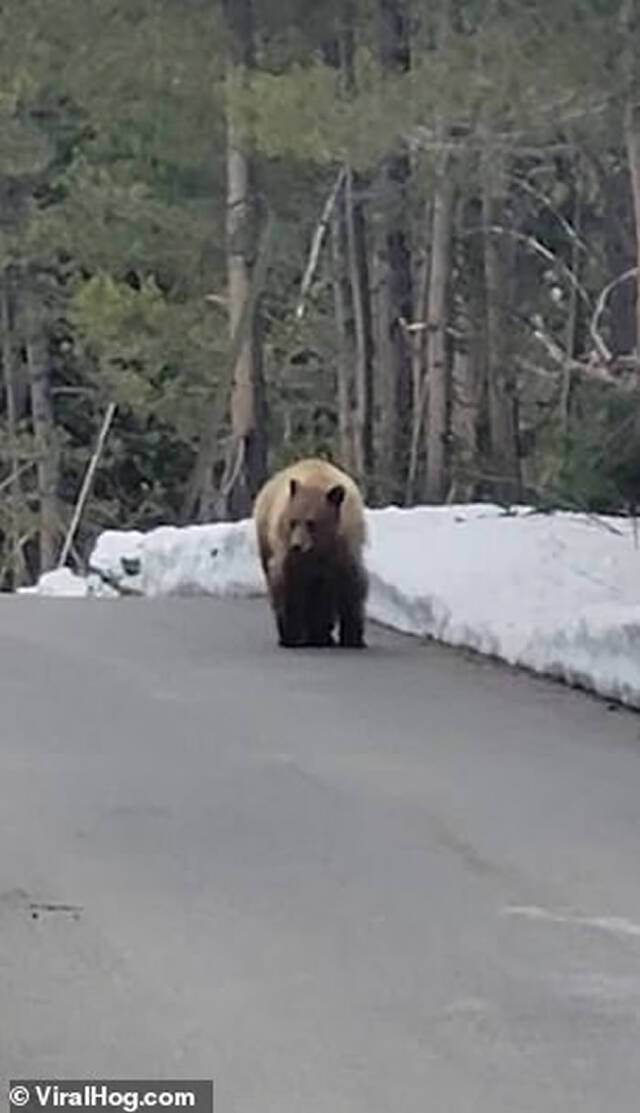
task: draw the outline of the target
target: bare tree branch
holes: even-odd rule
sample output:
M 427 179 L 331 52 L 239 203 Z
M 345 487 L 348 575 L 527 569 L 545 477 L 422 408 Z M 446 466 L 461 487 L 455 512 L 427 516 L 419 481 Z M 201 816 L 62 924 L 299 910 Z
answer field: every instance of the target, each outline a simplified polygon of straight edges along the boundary
M 486 230 L 494 234 L 510 236 L 530 247 L 533 251 L 549 262 L 561 272 L 578 294 L 585 305 L 590 308 L 592 303 L 589 295 L 567 264 L 535 237 L 501 225 L 489 225 Z M 600 353 L 604 358 L 609 358 L 606 349 Z M 483 229 L 470 229 L 468 233 L 479 231 Z
M 86 502 L 90 491 L 93 480 L 116 409 L 116 404 L 111 402 L 108 407 L 101 427 L 97 443 L 86 472 L 71 522 L 60 556 L 58 563 L 59 568 L 63 567 L 66 561 Z
M 414 149 L 446 151 L 480 150 L 486 143 L 472 121 L 457 121 L 450 129 L 448 137 L 439 136 L 437 128 L 419 124 L 402 137 Z M 547 115 L 552 122 L 556 131 L 568 125 L 607 111 L 616 94 L 611 94 L 592 101 L 584 99 L 571 110 L 561 111 L 567 103 L 567 96 L 558 102 L 537 106 L 540 115 Z M 561 153 L 573 148 L 571 143 L 555 142 L 535 144 L 530 143 L 530 133 L 521 129 L 508 132 L 493 132 L 491 136 L 492 146 L 507 148 L 514 154 L 535 156 L 544 153 Z
M 590 325 L 590 333 L 599 351 L 604 354 L 607 361 L 611 362 L 612 356 L 598 331 L 599 322 L 606 305 L 607 299 L 616 287 L 631 278 L 637 278 L 639 271 L 637 266 L 626 271 L 613 280 L 603 289 L 598 298 L 593 316 Z
M 548 331 L 540 315 L 536 314 L 531 322 L 533 335 L 543 346 L 554 363 L 564 370 L 568 367 L 583 376 L 630 393 L 638 387 L 640 368 L 636 357 L 620 358 L 614 364 L 609 360 L 598 359 L 596 352 L 586 361 L 578 360 L 570 356 Z
M 316 271 L 324 239 L 328 230 L 335 205 L 346 176 L 346 168 L 344 164 L 340 169 L 323 208 L 320 219 L 315 230 L 311 245 L 307 266 L 302 280 L 299 298 L 295 313 L 296 320 L 300 320 L 304 317 L 306 299 Z
M 0 492 L 1 492 L 10 487 L 15 479 L 31 468 L 36 466 L 37 462 L 37 459 L 32 459 L 21 465 L 16 472 L 11 474 L 4 480 L 0 484 Z
M 589 247 L 579 235 L 574 227 L 568 219 L 564 217 L 548 196 L 542 191 L 537 189 L 518 175 L 510 174 L 509 178 L 517 187 L 539 201 L 552 213 L 571 241 L 587 254 L 589 253 Z

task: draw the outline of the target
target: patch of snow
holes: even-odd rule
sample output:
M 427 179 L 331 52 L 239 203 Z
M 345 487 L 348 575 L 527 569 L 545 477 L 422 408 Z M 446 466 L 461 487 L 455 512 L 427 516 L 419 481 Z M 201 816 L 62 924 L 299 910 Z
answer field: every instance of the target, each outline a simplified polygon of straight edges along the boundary
M 85 578 L 77 575 L 67 568 L 63 567 L 43 574 L 36 585 L 32 587 L 19 588 L 17 593 L 45 596 L 80 597 L 86 597 L 88 593 L 88 584 Z
M 594 519 L 574 513 L 536 514 L 523 507 L 508 516 L 496 508 L 474 506 L 408 510 L 389 509 L 370 513 L 371 551 L 371 612 L 379 621 L 410 634 L 427 635 L 449 644 L 466 647 L 594 691 L 603 696 L 640 707 L 640 554 L 635 547 L 632 524 L 624 519 Z
M 599 518 L 570 513 L 538 514 L 523 506 L 507 512 L 490 504 L 367 511 L 369 542 L 365 555 L 371 581 L 367 613 L 372 619 L 405 633 L 469 648 L 591 690 L 640 708 L 640 559 L 631 522 L 620 518 Z M 91 557 L 87 594 L 112 595 L 121 591 L 150 596 L 175 595 L 259 595 L 265 592 L 251 521 L 184 527 L 161 527 L 147 532 L 107 531 L 100 536 Z
M 181 595 L 246 596 L 263 594 L 265 590 L 257 557 L 257 550 L 250 522 L 241 522 L 179 527 L 159 527 L 147 533 L 107 531 L 99 537 L 90 559 L 94 590 L 99 593 L 100 576 L 130 592 L 151 596 Z
M 89 560 L 88 593 L 92 596 L 119 596 L 118 586 L 124 581 L 133 594 L 145 594 L 140 572 L 142 565 L 142 552 L 146 534 L 139 531 L 105 530 L 99 537 Z

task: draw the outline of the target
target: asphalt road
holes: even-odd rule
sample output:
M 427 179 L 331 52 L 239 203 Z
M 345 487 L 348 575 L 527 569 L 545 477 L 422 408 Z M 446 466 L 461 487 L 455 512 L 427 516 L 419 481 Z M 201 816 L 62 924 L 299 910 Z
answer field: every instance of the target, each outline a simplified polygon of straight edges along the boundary
M 0 599 L 0 1077 L 215 1079 L 218 1113 L 639 1113 L 640 1090 L 640 718 L 559 687 L 445 650 L 373 631 L 370 652 L 277 650 L 266 603 L 189 600 L 119 602 Z

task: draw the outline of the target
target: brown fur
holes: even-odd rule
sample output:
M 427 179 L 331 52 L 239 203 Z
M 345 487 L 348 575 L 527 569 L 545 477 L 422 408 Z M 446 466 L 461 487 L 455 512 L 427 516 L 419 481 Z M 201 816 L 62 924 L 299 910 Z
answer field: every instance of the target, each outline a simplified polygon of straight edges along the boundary
M 326 646 L 333 644 L 333 628 L 339 623 L 341 646 L 364 646 L 364 607 L 367 585 L 362 552 L 366 538 L 363 500 L 355 482 L 337 467 L 319 459 L 308 459 L 289 466 L 272 477 L 261 490 L 254 505 L 254 517 L 259 553 L 278 629 L 280 645 Z

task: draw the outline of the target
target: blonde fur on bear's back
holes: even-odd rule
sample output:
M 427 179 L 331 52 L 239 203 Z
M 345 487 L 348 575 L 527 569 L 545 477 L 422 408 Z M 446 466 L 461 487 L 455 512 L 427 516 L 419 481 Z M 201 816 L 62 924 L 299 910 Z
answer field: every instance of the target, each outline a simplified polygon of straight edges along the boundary
M 319 458 L 310 458 L 301 460 L 286 467 L 272 476 L 261 489 L 254 503 L 253 516 L 263 566 L 266 572 L 270 555 L 277 551 L 280 541 L 279 530 L 284 522 L 290 494 L 290 480 L 295 479 L 304 487 L 310 487 L 327 491 L 339 484 L 345 488 L 345 497 L 340 509 L 339 532 L 354 557 L 358 558 L 366 542 L 366 529 L 363 500 L 358 487 L 353 479 L 339 468 Z

